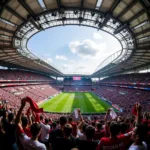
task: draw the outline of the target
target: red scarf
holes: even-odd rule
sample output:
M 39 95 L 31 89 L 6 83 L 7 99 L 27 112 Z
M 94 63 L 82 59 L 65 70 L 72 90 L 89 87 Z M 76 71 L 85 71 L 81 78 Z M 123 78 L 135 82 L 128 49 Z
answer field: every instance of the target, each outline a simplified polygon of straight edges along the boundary
M 30 105 L 30 109 L 36 113 L 42 113 L 43 112 L 43 108 L 39 108 L 35 101 L 33 100 L 29 97 L 27 97 L 26 99 L 26 103 L 27 101 Z

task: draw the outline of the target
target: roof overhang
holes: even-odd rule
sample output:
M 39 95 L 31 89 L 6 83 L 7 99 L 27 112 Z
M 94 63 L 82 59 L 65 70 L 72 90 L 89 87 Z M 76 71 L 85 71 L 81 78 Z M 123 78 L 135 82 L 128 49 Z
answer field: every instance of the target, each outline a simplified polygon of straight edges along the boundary
M 121 50 L 107 58 L 106 61 L 102 62 L 92 75 L 94 77 L 106 76 L 128 70 L 136 68 L 150 63 L 149 59 L 150 57 L 149 50 L 150 52 L 150 14 L 149 10 L 150 4 L 148 1 L 132 0 L 75 0 L 72 1 L 68 0 L 55 0 L 51 1 L 47 0 L 10 0 L 4 0 L 0 2 L 1 9 L 0 10 L 0 61 L 17 66 L 35 70 L 51 74 L 57 76 L 64 76 L 64 74 L 51 64 L 47 64 L 44 60 L 39 59 L 36 55 L 30 52 L 27 47 L 27 43 L 30 38 L 37 33 L 52 27 L 67 25 L 73 25 L 86 26 L 90 27 L 107 32 L 117 38 L 122 46 Z

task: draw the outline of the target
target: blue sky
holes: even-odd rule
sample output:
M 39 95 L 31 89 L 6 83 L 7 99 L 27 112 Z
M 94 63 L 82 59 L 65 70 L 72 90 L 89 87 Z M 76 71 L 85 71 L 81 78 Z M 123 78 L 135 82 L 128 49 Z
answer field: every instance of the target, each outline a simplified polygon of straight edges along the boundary
M 48 29 L 44 31 L 40 32 L 35 35 L 29 40 L 28 45 L 29 50 L 39 57 L 45 60 L 46 62 L 56 66 L 58 69 L 64 73 L 83 73 L 90 74 L 94 72 L 94 71 L 101 62 L 109 56 L 115 52 L 122 49 L 121 48 L 120 43 L 112 36 L 102 31 L 99 31 L 95 29 L 87 27 L 75 26 L 63 26 L 59 27 L 56 27 Z

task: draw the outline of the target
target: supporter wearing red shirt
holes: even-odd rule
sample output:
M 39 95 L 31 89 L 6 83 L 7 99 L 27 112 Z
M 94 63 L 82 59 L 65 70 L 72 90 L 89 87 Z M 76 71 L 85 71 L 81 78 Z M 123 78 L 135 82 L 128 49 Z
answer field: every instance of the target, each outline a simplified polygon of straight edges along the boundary
M 56 137 L 52 144 L 53 144 L 52 150 L 62 150 L 60 149 L 65 150 L 71 150 L 71 149 L 76 147 L 75 139 L 72 135 L 72 126 L 69 124 L 65 124 L 63 131 L 64 136 L 62 137 Z
M 99 140 L 103 137 L 105 136 L 105 132 L 106 131 L 102 130 L 102 124 L 98 123 L 97 122 L 96 127 L 94 138 L 95 140 Z
M 72 134 L 75 138 L 77 135 L 77 124 L 74 122 L 73 121 L 72 117 L 69 117 L 68 122 L 71 126 L 72 124 Z
M 41 125 L 38 123 L 33 123 L 31 126 L 31 131 L 30 129 L 32 136 L 30 139 L 27 135 L 26 135 L 23 129 L 21 122 L 21 115 L 24 108 L 26 104 L 26 98 L 23 98 L 21 101 L 21 106 L 17 114 L 16 119 L 16 124 L 18 128 L 18 131 L 19 139 L 23 148 L 25 149 L 23 150 L 31 150 L 35 149 L 46 150 L 46 146 L 38 141 L 39 136 L 41 131 Z
M 137 114 L 136 125 L 132 133 L 132 137 L 133 143 L 129 148 L 129 150 L 145 150 L 149 149 L 147 148 L 147 144 L 145 142 L 146 139 L 148 134 L 147 126 L 146 126 L 143 124 L 141 124 L 141 111 L 142 107 L 138 102 L 136 105 Z
M 51 129 L 49 132 L 49 134 L 54 130 L 55 130 L 57 125 L 56 122 L 53 122 L 51 125 L 52 128 Z
M 117 122 L 112 122 L 110 126 L 110 137 L 106 138 L 108 137 L 105 137 L 101 139 L 99 144 L 97 150 L 123 150 L 125 145 L 124 144 L 123 139 L 124 141 L 125 135 L 123 136 L 116 136 L 119 134 L 120 130 L 119 124 L 115 123 Z
M 97 150 L 121 150 L 125 149 L 124 141 L 126 136 L 130 136 L 127 134 L 125 134 L 121 136 L 118 136 L 120 131 L 120 125 L 116 122 L 111 122 L 110 127 L 109 126 L 110 137 L 107 137 L 101 138 L 100 142 L 97 148 Z M 105 126 L 106 130 L 107 130 L 108 130 L 107 123 L 108 113 L 109 115 L 110 110 L 108 110 L 105 117 Z M 107 132 L 109 131 L 107 131 L 105 131 Z
M 77 138 L 76 141 L 77 148 L 80 150 L 95 150 L 97 146 L 99 141 L 95 140 L 93 140 L 95 132 L 95 128 L 93 127 L 94 126 L 88 125 L 85 130 L 85 134 L 86 138 L 87 139 L 83 140 Z
M 28 137 L 31 137 L 32 136 L 30 131 L 30 127 L 28 126 L 28 122 L 29 122 L 27 117 L 23 116 L 21 119 L 22 123 L 22 126 L 25 133 Z

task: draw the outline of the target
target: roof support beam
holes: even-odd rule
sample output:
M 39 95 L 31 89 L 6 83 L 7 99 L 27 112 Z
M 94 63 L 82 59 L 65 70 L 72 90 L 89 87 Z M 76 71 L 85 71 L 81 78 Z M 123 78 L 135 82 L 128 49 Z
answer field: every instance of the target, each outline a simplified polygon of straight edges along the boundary
M 150 56 L 149 58 L 143 58 L 146 56 L 143 56 L 139 58 L 138 57 L 138 61 L 142 60 L 141 61 L 144 60 L 149 61 L 150 60 Z M 144 62 L 145 61 L 143 61 L 143 62 Z
M 137 45 L 141 45 L 148 44 L 150 45 L 150 41 L 145 41 L 147 42 L 143 42 L 137 43 Z
M 131 64 L 139 62 L 143 63 L 147 63 L 147 61 L 144 61 L 140 59 L 136 59 L 138 60 L 134 60 L 136 61 Z M 146 58 L 145 60 L 147 60 Z
M 116 30 L 115 29 L 114 34 L 117 34 L 129 26 L 128 25 L 127 23 L 123 25 Z
M 33 25 L 39 30 L 42 30 L 42 27 L 34 22 L 35 21 L 37 21 L 37 16 L 36 15 L 30 8 L 25 1 L 26 0 L 18 0 L 19 2 L 26 10 L 30 15 L 29 14 L 28 20 L 30 20 Z
M 122 0 L 115 0 L 113 5 L 112 6 L 109 11 L 110 13 L 114 11 L 114 10 L 120 2 Z
M 141 10 L 140 12 L 136 14 L 127 21 L 130 22 L 131 22 L 139 17 L 145 13 L 145 10 Z
M 117 17 L 118 18 L 120 18 L 122 16 L 134 6 L 137 2 L 138 1 L 134 0 L 128 5 L 127 6 Z
M 39 30 L 42 30 L 42 27 L 37 24 L 31 19 L 30 18 L 30 22 Z
M 57 0 L 57 3 L 60 9 L 61 5 L 62 7 L 61 1 L 62 0 Z
M 140 50 L 150 50 L 150 46 L 147 46 L 143 47 L 138 47 L 135 49 Z
M 12 49 L 11 45 L 7 46 L 8 45 L 3 46 L 5 45 L 0 45 L 0 49 Z
M 0 21 L 1 21 L 12 26 L 18 27 L 17 26 L 19 25 L 15 23 L 10 21 L 10 20 L 5 19 L 7 18 L 2 18 L 1 16 Z
M 0 30 L 11 34 L 14 34 L 14 32 L 5 28 L 1 27 L 0 26 Z
M 150 21 L 150 14 L 149 9 L 143 0 L 138 0 L 138 1 L 144 8 L 148 16 L 148 17 Z
M 81 0 L 81 6 L 79 7 L 83 8 L 84 2 L 84 0 Z
M 36 19 L 36 15 L 35 14 L 30 8 L 25 1 L 26 0 L 18 0 L 18 1 L 26 10 L 35 21 Z
M 0 1 L 0 8 L 1 6 L 0 13 L 0 17 L 2 13 L 4 9 L 4 8 L 10 0 L 6 0 L 4 1 Z
M 109 18 L 109 14 L 106 14 L 102 23 L 100 25 L 99 23 L 99 28 L 103 28 L 107 23 L 110 17 Z
M 19 14 L 11 8 L 7 6 L 5 6 L 5 10 L 6 9 L 11 13 L 15 15 L 17 17 L 23 21 L 26 21 L 26 19 L 24 18 Z
M 12 38 L 12 36 L 6 35 L 4 34 L 0 34 L 0 37 Z
M 142 31 L 135 34 L 135 36 L 138 36 L 145 33 L 150 32 L 150 28 L 146 28 L 148 29 L 142 30 Z
M 140 50 L 138 53 L 138 51 L 134 53 L 134 55 L 137 54 L 142 54 L 146 52 L 142 52 Z M 150 51 L 147 52 L 148 53 L 150 53 Z
M 11 43 L 13 41 L 4 40 L 0 40 L 0 42 L 5 43 Z

